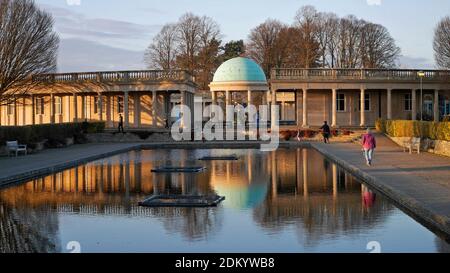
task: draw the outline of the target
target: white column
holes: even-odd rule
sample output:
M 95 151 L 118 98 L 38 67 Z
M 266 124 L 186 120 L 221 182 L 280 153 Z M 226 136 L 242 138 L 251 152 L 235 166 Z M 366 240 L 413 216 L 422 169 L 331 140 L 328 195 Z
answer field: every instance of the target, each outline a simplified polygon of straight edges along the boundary
M 391 89 L 387 89 L 387 119 L 390 120 L 392 119 L 392 91 Z
M 332 89 L 332 121 L 331 125 L 332 127 L 336 127 L 337 125 L 337 91 L 336 89 Z
M 73 115 L 74 113 L 73 121 L 76 122 L 77 122 L 78 118 L 78 102 L 77 104 L 78 97 L 76 93 L 74 93 L 73 96 Z
M 440 90 L 436 89 L 434 91 L 434 105 L 433 103 L 434 109 L 434 120 L 435 122 L 439 122 L 439 91 Z
M 129 97 L 129 93 L 130 92 L 126 91 L 124 93 L 124 126 L 125 128 L 129 128 Z
M 153 127 L 157 127 L 157 93 L 156 91 L 152 91 L 152 125 Z
M 103 97 L 101 93 L 99 93 L 98 96 L 98 105 L 97 105 L 99 120 L 102 121 L 103 121 Z
M 55 123 L 55 106 L 54 95 L 53 92 L 50 96 L 50 123 L 53 124 Z
M 112 121 L 111 110 L 111 96 L 107 94 L 106 97 L 106 123 L 107 127 L 113 127 Z
M 141 124 L 141 109 L 140 105 L 141 103 L 140 99 L 141 97 L 139 93 L 137 92 L 135 92 L 134 97 L 134 126 L 138 128 Z
M 302 127 L 308 127 L 308 123 L 307 106 L 307 99 L 308 91 L 305 87 L 303 90 L 303 105 L 302 114 L 303 122 Z
M 273 89 L 271 93 L 272 96 L 271 101 L 271 128 L 274 129 L 276 121 L 276 117 L 275 119 L 276 113 L 276 108 L 275 110 L 276 102 L 276 94 L 277 90 L 275 89 Z
M 36 115 L 35 110 L 35 99 L 34 95 L 31 95 L 31 101 L 32 101 L 31 105 L 32 109 L 31 108 L 32 120 L 32 125 L 35 125 L 35 113 Z
M 362 89 L 360 91 L 360 109 L 361 107 L 360 114 L 360 125 L 361 127 L 365 126 L 365 91 L 366 90 Z
M 412 91 L 412 109 L 411 107 L 412 120 L 416 120 L 417 118 L 417 106 L 416 91 L 414 88 Z
M 180 91 L 180 102 L 181 106 L 186 105 L 186 91 L 182 90 L 184 91 Z M 182 118 L 181 121 L 181 125 L 183 128 L 185 124 L 184 123 L 184 112 L 182 107 L 181 109 L 181 114 Z

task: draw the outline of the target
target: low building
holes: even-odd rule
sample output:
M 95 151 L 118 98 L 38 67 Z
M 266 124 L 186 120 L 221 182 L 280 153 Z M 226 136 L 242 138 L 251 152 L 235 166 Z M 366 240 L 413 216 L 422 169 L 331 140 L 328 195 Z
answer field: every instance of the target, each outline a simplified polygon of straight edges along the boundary
M 202 96 L 204 108 L 212 103 L 224 106 L 234 104 L 272 105 L 275 100 L 280 109 L 280 125 L 285 128 L 304 128 L 320 126 L 326 119 L 333 127 L 359 127 L 374 126 L 377 119 L 424 119 L 437 121 L 450 114 L 450 70 L 428 70 L 424 71 L 385 69 L 313 69 L 279 68 L 272 70 L 269 82 L 261 68 L 253 60 L 240 57 L 226 61 L 219 67 L 210 86 L 210 92 L 199 91 L 191 75 L 184 71 L 129 71 L 72 73 L 41 75 L 32 78 L 39 86 L 24 94 L 18 95 L 14 103 L 0 107 L 0 126 L 13 126 L 80 121 L 104 121 L 107 128 L 116 128 L 120 115 L 124 116 L 124 127 L 131 129 L 152 130 L 165 128 L 174 119 L 169 116 L 173 106 L 179 104 L 194 105 L 194 96 Z

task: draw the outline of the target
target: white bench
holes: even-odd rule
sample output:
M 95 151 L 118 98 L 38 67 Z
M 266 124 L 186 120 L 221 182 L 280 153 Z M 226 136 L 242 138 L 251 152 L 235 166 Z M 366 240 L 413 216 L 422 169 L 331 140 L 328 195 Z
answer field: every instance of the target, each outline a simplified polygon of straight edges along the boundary
M 20 145 L 19 146 L 18 141 L 7 141 L 6 144 L 6 149 L 8 153 L 8 156 L 10 156 L 11 152 L 14 152 L 17 158 L 19 152 L 24 152 L 25 155 L 27 155 L 27 145 Z
M 409 149 L 409 152 L 411 155 L 415 148 L 416 149 L 418 154 L 420 154 L 421 142 L 421 138 L 415 137 L 413 137 L 406 141 L 405 140 L 403 147 L 404 147 L 404 151 L 406 151 L 406 149 Z

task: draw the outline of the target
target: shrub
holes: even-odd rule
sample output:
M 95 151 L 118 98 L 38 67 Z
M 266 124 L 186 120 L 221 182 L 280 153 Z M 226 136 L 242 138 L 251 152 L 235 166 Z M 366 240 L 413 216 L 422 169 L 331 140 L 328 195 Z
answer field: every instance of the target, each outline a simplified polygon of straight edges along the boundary
M 381 121 L 377 122 L 377 126 L 379 124 L 380 131 L 389 135 L 393 137 L 414 137 L 429 138 L 435 140 L 443 140 L 450 141 L 450 122 L 435 122 L 423 121 L 401 120 L 388 120 L 386 121 Z
M 78 144 L 77 138 L 84 142 L 85 138 L 83 132 L 83 123 L 62 123 L 60 124 L 47 124 L 23 126 L 12 126 L 0 127 L 0 145 L 4 145 L 5 142 L 11 140 L 17 140 L 23 144 L 31 145 L 35 143 L 47 140 L 50 147 L 56 147 L 64 144 L 66 138 L 74 137 Z M 103 131 L 106 125 L 102 122 L 96 122 L 87 124 L 87 133 L 98 133 Z

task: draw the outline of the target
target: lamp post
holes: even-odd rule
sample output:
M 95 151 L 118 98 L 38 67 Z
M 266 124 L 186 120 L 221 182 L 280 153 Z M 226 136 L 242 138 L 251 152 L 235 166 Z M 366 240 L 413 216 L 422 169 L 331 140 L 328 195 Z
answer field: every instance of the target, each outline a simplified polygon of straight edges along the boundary
M 425 73 L 423 71 L 419 71 L 417 74 L 420 79 L 420 120 L 423 121 L 423 78 L 425 77 Z

